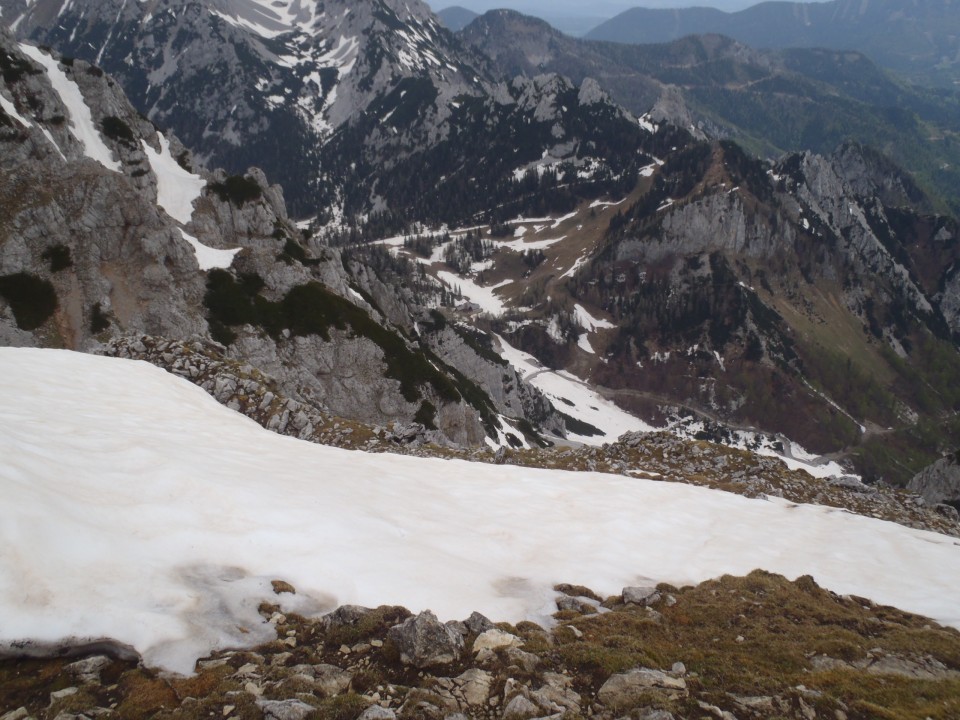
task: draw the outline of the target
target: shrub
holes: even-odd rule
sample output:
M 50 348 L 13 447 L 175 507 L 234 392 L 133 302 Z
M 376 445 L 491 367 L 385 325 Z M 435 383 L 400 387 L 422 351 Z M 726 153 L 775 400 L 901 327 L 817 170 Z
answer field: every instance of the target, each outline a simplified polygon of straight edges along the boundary
M 48 261 L 51 272 L 59 272 L 73 266 L 70 249 L 61 243 L 47 248 L 41 255 L 43 259 Z
M 436 416 L 436 409 L 434 405 L 428 401 L 423 401 L 414 417 L 414 422 L 418 423 L 431 430 L 436 430 L 435 420 Z
M 9 304 L 12 310 L 18 327 L 26 331 L 35 330 L 45 323 L 54 313 L 58 305 L 56 291 L 50 282 L 23 272 L 10 275 L 0 276 L 0 294 Z
M 92 308 L 91 313 L 91 332 L 97 334 L 109 328 L 110 326 L 110 321 L 106 314 L 102 310 L 101 303 L 97 302 Z
M 261 198 L 262 193 L 260 186 L 252 179 L 245 176 L 229 176 L 221 183 L 209 183 L 209 189 L 216 194 L 224 202 L 230 202 L 241 208 L 245 203 Z
M 101 126 L 105 136 L 113 140 L 129 146 L 135 146 L 135 137 L 133 132 L 129 125 L 119 117 L 111 116 L 107 116 L 101 122 Z

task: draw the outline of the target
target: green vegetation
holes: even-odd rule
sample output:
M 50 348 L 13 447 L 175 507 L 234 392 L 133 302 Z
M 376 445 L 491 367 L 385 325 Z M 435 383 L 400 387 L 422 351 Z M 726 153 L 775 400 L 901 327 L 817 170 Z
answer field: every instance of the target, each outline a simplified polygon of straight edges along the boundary
M 435 422 L 436 414 L 436 407 L 428 401 L 423 401 L 414 417 L 414 422 L 418 423 L 431 430 L 437 430 Z
M 112 116 L 107 116 L 101 122 L 101 126 L 105 136 L 129 147 L 136 147 L 136 142 L 134 134 L 131 128 L 125 121 L 118 117 Z
M 236 207 L 242 207 L 245 203 L 254 201 L 262 197 L 262 189 L 251 177 L 233 175 L 228 177 L 221 183 L 209 183 L 208 188 L 218 196 L 221 201 L 233 203 Z
M 583 437 L 594 437 L 604 435 L 603 431 L 588 423 L 568 415 L 558 410 L 558 414 L 563 418 L 567 431 Z
M 102 310 L 101 303 L 97 302 L 91 309 L 91 323 L 90 327 L 92 333 L 97 334 L 109 328 L 110 326 L 110 322 L 108 317 Z
M 30 274 L 22 273 L 0 276 L 0 295 L 9 303 L 18 327 L 26 331 L 35 330 L 44 324 L 54 313 L 58 305 L 56 291 L 50 282 Z
M 17 82 L 27 75 L 42 74 L 43 71 L 35 67 L 28 61 L 14 56 L 10 54 L 4 49 L 0 49 L 0 70 L 2 73 L 4 81 L 9 85 Z

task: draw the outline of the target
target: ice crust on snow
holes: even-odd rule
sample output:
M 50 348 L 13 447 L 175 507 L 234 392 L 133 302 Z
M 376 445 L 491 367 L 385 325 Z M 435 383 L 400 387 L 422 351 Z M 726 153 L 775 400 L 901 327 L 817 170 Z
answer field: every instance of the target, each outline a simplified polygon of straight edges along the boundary
M 402 604 L 415 611 L 431 608 L 444 620 L 463 619 L 476 610 L 499 620 L 545 619 L 555 610 L 553 584 L 576 581 L 608 596 L 645 577 L 680 585 L 761 568 L 794 578 L 807 573 L 833 592 L 863 596 L 960 627 L 960 546 L 954 539 L 824 507 L 797 505 L 778 499 L 758 500 L 693 486 L 593 473 L 574 473 L 347 451 L 276 435 L 220 405 L 195 386 L 147 364 L 60 351 L 1 348 L 0 357 L 0 463 L 0 647 L 23 640 L 56 643 L 67 638 L 110 638 L 136 647 L 148 664 L 189 673 L 196 658 L 217 647 L 251 645 L 273 634 L 255 611 L 261 599 L 276 600 L 268 580 L 283 578 L 297 587 L 301 611 L 319 612 L 340 604 Z
M 157 179 L 157 203 L 173 218 L 183 224 L 188 224 L 192 216 L 194 203 L 202 194 L 206 181 L 201 177 L 187 171 L 179 165 L 170 153 L 169 142 L 162 133 L 158 133 L 161 149 L 159 153 L 144 141 L 141 141 L 151 167 Z
M 68 78 L 64 71 L 60 69 L 58 61 L 42 52 L 39 48 L 24 44 L 19 44 L 21 51 L 45 69 L 52 86 L 68 110 L 70 117 L 68 123 L 70 131 L 82 146 L 86 156 L 100 163 L 109 170 L 121 172 L 121 166 L 105 143 L 93 120 L 91 112 L 82 95 L 78 86 Z

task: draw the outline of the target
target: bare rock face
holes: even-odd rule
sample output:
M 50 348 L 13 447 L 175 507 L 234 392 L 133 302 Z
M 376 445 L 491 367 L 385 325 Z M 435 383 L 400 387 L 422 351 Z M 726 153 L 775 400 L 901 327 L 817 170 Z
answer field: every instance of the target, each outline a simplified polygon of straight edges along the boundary
M 957 506 L 960 502 L 960 453 L 955 453 L 932 464 L 916 475 L 908 484 L 908 489 L 920 495 L 928 504 L 935 505 L 944 504 Z
M 431 611 L 425 611 L 416 616 L 409 618 L 402 624 L 391 628 L 388 637 L 397 647 L 400 652 L 402 663 L 422 669 L 448 665 L 458 660 L 463 652 L 464 645 L 462 636 L 439 621 Z

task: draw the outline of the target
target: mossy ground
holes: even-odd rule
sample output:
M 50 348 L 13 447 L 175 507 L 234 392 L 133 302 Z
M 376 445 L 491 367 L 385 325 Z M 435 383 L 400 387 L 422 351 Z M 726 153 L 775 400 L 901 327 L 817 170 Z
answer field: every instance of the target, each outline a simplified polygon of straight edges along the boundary
M 566 676 L 583 699 L 583 714 L 604 712 L 596 700 L 598 690 L 612 674 L 638 667 L 670 669 L 677 662 L 685 664 L 688 695 L 672 698 L 652 693 L 647 706 L 668 709 L 677 719 L 706 717 L 705 705 L 733 713 L 736 718 L 800 718 L 812 708 L 817 717 L 856 720 L 956 720 L 960 715 L 960 634 L 926 619 L 853 597 L 840 597 L 818 587 L 809 577 L 792 582 L 759 570 L 746 577 L 724 577 L 685 589 L 659 586 L 664 598 L 652 609 L 606 600 L 609 611 L 584 615 L 569 611 L 556 613 L 557 627 L 548 631 L 530 622 L 498 626 L 525 639 L 523 650 L 538 657 L 536 670 L 522 669 L 503 653 L 479 666 L 493 674 L 492 693 L 501 695 L 511 679 L 537 689 L 548 671 Z M 63 668 L 72 660 L 0 660 L 0 713 L 24 706 L 38 720 L 55 717 L 56 713 L 108 708 L 118 718 L 261 718 L 250 684 L 251 677 L 265 699 L 297 699 L 314 707 L 309 718 L 353 720 L 373 701 L 387 698 L 395 710 L 410 698 L 435 700 L 442 677 L 453 677 L 478 664 L 470 654 L 441 671 L 419 671 L 402 665 L 386 634 L 389 628 L 409 615 L 403 608 L 384 606 L 367 615 L 355 626 L 328 630 L 322 622 L 289 615 L 277 622 L 279 640 L 251 650 L 221 652 L 200 663 L 193 677 L 168 676 L 127 661 L 114 661 L 102 670 L 100 683 L 82 684 Z M 333 697 L 325 697 L 303 681 L 293 668 L 321 663 L 336 665 L 354 674 L 350 689 Z M 863 666 L 878 658 L 895 658 L 907 664 L 940 667 L 939 676 L 924 678 L 873 672 Z M 79 691 L 51 703 L 50 692 L 77 686 Z M 262 605 L 262 615 L 275 618 L 276 606 Z M 815 660 L 824 656 L 834 661 L 826 670 Z M 567 585 L 568 592 L 589 590 Z M 469 649 L 475 636 L 465 638 Z

